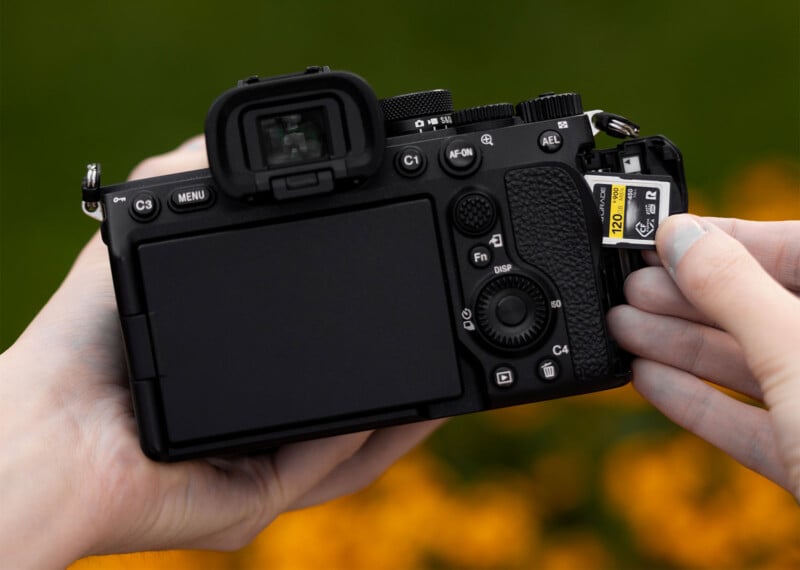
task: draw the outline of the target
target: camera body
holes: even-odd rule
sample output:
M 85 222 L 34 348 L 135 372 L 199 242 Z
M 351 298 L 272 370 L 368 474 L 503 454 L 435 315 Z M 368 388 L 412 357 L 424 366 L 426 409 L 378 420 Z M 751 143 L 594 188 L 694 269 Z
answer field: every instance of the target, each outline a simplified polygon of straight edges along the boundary
M 83 180 L 84 211 L 102 219 L 101 232 L 108 249 L 128 362 L 135 413 L 145 454 L 160 461 L 255 451 L 289 442 L 620 387 L 630 379 L 629 359 L 607 335 L 605 312 L 622 301 L 623 278 L 641 263 L 636 249 L 653 243 L 627 238 L 636 223 L 651 237 L 660 218 L 687 209 L 687 197 L 680 152 L 664 137 L 630 138 L 613 149 L 595 150 L 593 137 L 601 122 L 611 134 L 635 134 L 632 124 L 615 115 L 583 113 L 577 94 L 548 94 L 517 105 L 491 105 L 454 112 L 448 91 L 436 90 L 379 101 L 364 80 L 350 73 L 313 68 L 278 78 L 245 80 L 214 102 L 205 124 L 209 169 L 101 187 L 96 168 Z M 658 216 L 633 215 L 645 193 L 657 191 Z

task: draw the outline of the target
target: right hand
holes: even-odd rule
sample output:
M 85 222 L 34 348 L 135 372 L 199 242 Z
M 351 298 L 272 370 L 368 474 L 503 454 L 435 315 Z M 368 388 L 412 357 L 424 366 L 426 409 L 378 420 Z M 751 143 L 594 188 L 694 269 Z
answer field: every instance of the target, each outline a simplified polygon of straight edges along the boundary
M 613 308 L 608 317 L 612 334 L 625 349 L 640 357 L 633 365 L 635 388 L 647 399 L 677 423 L 724 450 L 740 462 L 785 487 L 800 501 L 800 284 L 800 221 L 759 222 L 680 215 L 667 219 L 656 234 L 658 257 L 647 258 L 654 265 L 635 272 L 626 280 L 625 291 L 629 304 Z M 764 408 L 747 404 L 709 386 L 702 378 L 763 403 Z

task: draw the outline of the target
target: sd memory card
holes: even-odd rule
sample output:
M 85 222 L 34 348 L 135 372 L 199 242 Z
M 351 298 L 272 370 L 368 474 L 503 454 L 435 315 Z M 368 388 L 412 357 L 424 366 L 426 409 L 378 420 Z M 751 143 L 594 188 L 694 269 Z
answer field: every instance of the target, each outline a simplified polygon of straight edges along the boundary
M 655 234 L 661 221 L 669 215 L 671 182 L 646 177 L 624 178 L 617 176 L 597 174 L 585 175 L 601 218 L 603 226 L 603 246 L 638 249 L 655 249 Z

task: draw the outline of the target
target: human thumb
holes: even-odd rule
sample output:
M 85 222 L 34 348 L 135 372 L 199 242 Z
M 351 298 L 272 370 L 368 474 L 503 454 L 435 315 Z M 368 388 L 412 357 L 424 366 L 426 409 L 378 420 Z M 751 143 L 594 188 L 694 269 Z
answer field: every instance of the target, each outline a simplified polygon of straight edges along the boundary
M 748 365 L 761 386 L 767 406 L 771 409 L 783 456 L 795 482 L 800 481 L 800 300 L 771 277 L 741 243 L 707 220 L 689 215 L 677 215 L 665 221 L 655 237 L 659 256 L 685 297 L 699 310 L 733 336 L 742 347 Z
M 785 370 L 794 368 L 794 380 L 800 382 L 797 369 L 800 352 L 800 301 L 770 276 L 739 242 L 707 220 L 689 215 L 680 215 L 669 218 L 660 228 L 656 238 L 658 252 L 664 264 L 687 299 L 708 317 L 734 336 L 742 346 L 754 373 L 767 384 L 764 388 L 772 388 L 776 383 L 789 382 Z

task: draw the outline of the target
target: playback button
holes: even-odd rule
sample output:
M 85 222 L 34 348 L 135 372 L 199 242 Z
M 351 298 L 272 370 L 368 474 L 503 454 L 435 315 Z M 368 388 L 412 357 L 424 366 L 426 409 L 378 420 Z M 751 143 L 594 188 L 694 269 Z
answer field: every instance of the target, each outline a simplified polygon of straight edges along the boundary
M 493 383 L 498 387 L 503 388 L 507 388 L 513 386 L 516 381 L 516 374 L 514 369 L 508 366 L 502 366 L 495 368 L 492 374 Z

